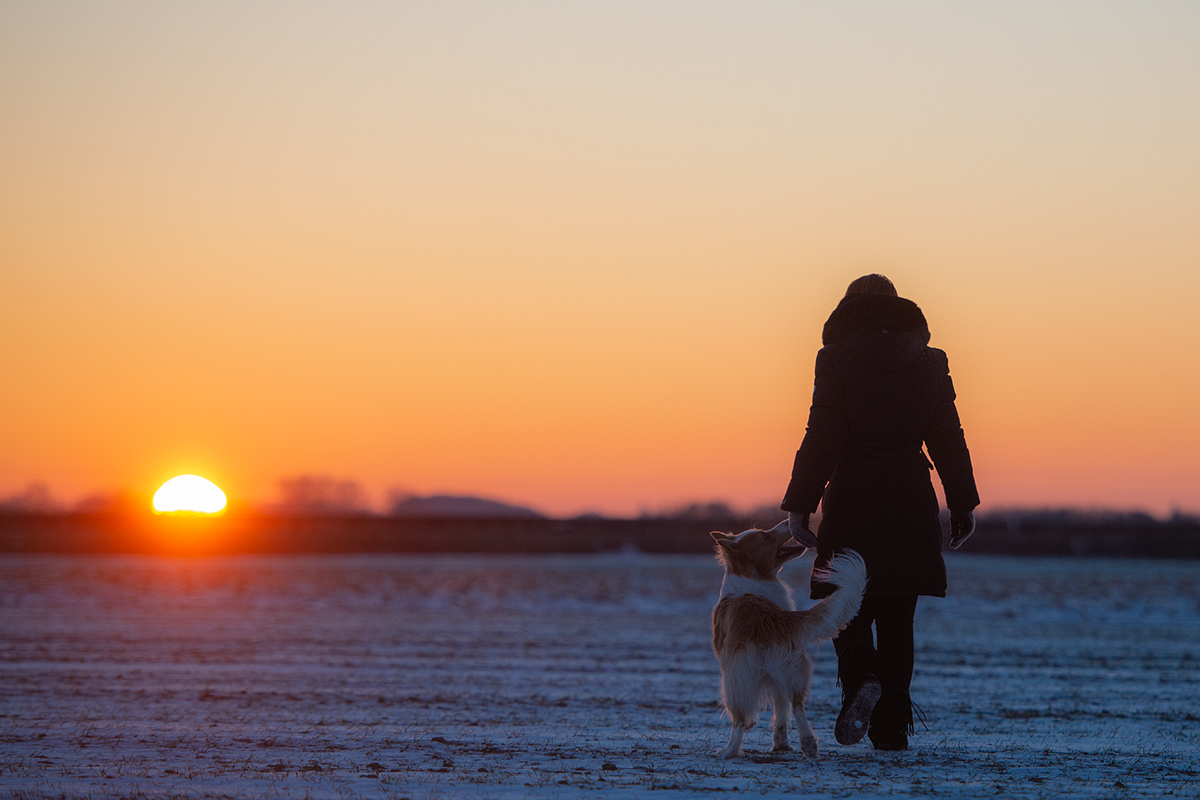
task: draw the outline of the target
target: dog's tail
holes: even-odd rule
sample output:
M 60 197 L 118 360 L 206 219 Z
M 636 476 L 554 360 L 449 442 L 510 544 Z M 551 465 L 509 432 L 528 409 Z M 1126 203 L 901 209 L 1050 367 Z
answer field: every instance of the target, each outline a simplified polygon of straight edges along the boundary
M 806 633 L 813 639 L 833 639 L 859 613 L 868 578 L 866 564 L 860 554 L 853 550 L 847 550 L 834 556 L 826 569 L 814 570 L 814 576 L 821 582 L 830 583 L 837 587 L 833 594 L 823 599 L 810 609 L 800 613 L 807 616 Z

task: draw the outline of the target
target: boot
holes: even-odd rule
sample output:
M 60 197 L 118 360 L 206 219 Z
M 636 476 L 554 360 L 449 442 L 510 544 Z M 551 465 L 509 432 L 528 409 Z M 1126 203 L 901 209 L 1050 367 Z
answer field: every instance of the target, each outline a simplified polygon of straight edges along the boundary
M 902 751 L 908 749 L 908 743 L 906 731 L 900 730 L 892 731 L 882 730 L 878 730 L 872 726 L 870 733 L 870 738 L 873 745 L 876 750 L 887 751 Z
M 914 730 L 913 719 L 915 715 L 927 729 L 925 714 L 910 699 L 902 698 L 898 704 L 893 696 L 884 697 L 876 706 L 875 712 L 871 720 L 869 735 L 875 749 L 883 751 L 901 751 L 909 749 L 907 735 Z
M 844 745 L 852 745 L 858 743 L 868 731 L 869 725 L 873 710 L 881 695 L 881 687 L 877 677 L 869 674 L 853 692 L 848 691 L 844 693 L 842 708 L 835 725 L 835 737 L 837 742 Z

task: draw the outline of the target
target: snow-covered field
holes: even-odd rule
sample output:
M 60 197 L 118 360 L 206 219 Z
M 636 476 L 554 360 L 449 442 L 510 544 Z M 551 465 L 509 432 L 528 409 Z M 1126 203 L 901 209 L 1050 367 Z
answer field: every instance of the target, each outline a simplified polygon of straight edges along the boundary
M 906 753 L 875 753 L 867 742 L 847 748 L 832 742 L 838 698 L 831 645 L 819 649 L 810 717 L 822 740 L 819 762 L 772 754 L 765 723 L 748 734 L 746 759 L 722 763 L 712 755 L 728 734 L 717 703 L 718 673 L 709 645 L 709 614 L 722 573 L 709 557 L 647 555 L 490 557 L 385 555 L 212 558 L 13 556 L 0 558 L 0 792 L 11 796 L 368 797 L 684 797 L 739 792 L 834 797 L 913 796 L 1035 798 L 1200 797 L 1200 563 L 950 556 L 951 597 L 920 601 L 914 696 L 929 718 Z M 797 584 L 807 579 L 807 559 L 785 572 Z

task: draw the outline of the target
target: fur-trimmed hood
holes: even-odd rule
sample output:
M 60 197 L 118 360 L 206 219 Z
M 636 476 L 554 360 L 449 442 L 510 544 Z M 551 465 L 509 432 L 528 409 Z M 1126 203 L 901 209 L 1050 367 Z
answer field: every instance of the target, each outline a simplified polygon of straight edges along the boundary
M 902 368 L 923 353 L 931 336 L 926 321 L 919 307 L 910 300 L 889 295 L 871 294 L 858 294 L 845 297 L 830 316 L 823 329 L 823 342 L 826 347 L 833 345 L 848 352 L 880 371 L 891 372 Z
M 833 344 L 851 334 L 916 333 L 920 335 L 922 345 L 928 344 L 930 335 L 926 319 L 918 306 L 908 299 L 878 294 L 855 294 L 844 297 L 825 323 L 822 335 L 823 345 Z

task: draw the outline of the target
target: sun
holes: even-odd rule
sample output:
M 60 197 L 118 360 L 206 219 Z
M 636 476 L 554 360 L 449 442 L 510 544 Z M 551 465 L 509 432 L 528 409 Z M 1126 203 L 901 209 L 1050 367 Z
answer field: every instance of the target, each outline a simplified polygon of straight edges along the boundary
M 164 483 L 156 492 L 152 501 L 154 510 L 159 513 L 190 512 L 205 514 L 217 514 L 225 509 L 227 500 L 223 491 L 212 482 L 198 475 L 185 474 L 172 478 Z

